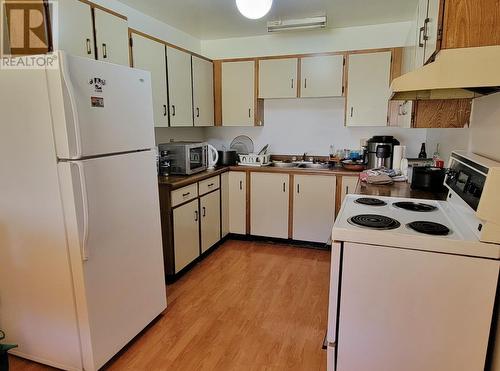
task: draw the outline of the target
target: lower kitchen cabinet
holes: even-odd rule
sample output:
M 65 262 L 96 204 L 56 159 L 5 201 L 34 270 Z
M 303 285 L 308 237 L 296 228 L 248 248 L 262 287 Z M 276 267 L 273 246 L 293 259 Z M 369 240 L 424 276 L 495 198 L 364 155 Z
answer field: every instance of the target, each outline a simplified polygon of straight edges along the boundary
M 201 224 L 201 252 L 204 253 L 218 242 L 221 238 L 221 199 L 219 191 L 215 191 L 200 198 Z
M 294 175 L 293 205 L 293 239 L 296 240 L 322 243 L 326 243 L 330 238 L 335 216 L 335 207 L 336 177 L 332 176 L 304 175 Z
M 250 210 L 251 220 L 251 235 L 279 238 L 288 238 L 289 192 L 289 174 L 282 174 L 260 173 L 256 172 L 251 174 L 251 198 L 250 202 L 251 206 Z
M 357 187 L 359 181 L 359 177 L 349 176 L 344 176 L 343 175 L 342 180 L 341 205 L 342 204 L 346 196 L 346 195 L 354 193 Z
M 228 204 L 229 228 L 230 233 L 239 234 L 246 234 L 247 200 L 246 202 L 247 192 L 246 172 L 230 172 L 228 180 L 229 200 Z
M 175 272 L 176 274 L 197 258 L 200 256 L 199 239 L 199 221 L 198 198 L 188 203 L 173 210 L 173 223 L 174 245 Z

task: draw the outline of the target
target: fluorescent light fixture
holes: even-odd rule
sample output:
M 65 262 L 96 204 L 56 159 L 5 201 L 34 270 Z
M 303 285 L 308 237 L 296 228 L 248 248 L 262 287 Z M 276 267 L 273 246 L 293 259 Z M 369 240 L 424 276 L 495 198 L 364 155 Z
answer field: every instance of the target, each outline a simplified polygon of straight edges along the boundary
M 272 6 L 273 0 L 236 0 L 237 7 L 241 14 L 247 18 L 252 19 L 258 19 L 264 17 L 270 10 Z
M 297 30 L 316 29 L 325 28 L 327 24 L 327 16 L 322 16 L 320 17 L 316 17 L 300 19 L 290 20 L 285 20 L 271 21 L 267 23 L 268 32 L 273 32 L 290 31 Z

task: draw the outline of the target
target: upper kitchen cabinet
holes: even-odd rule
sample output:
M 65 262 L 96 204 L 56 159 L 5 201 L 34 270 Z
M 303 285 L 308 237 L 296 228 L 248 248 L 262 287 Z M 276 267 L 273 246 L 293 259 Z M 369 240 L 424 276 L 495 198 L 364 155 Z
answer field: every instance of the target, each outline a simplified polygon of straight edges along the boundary
M 78 0 L 66 0 L 58 2 L 58 19 L 52 19 L 54 26 L 57 20 L 58 27 L 54 27 L 56 48 L 64 50 L 70 54 L 83 57 L 95 58 L 94 37 L 93 29 L 92 12 L 91 6 Z
M 191 60 L 191 55 L 179 49 L 167 46 L 167 60 L 169 104 L 170 127 L 193 127 L 192 85 Z
M 97 59 L 112 63 L 124 65 L 129 65 L 128 24 L 126 18 L 119 17 L 100 9 L 94 9 Z
M 255 107 L 256 109 L 255 94 L 255 60 L 246 61 L 222 62 L 221 70 L 221 75 L 222 123 L 223 126 L 254 126 L 256 116 Z
M 58 2 L 58 7 L 57 18 L 52 18 L 53 23 L 55 48 L 62 50 L 72 54 L 84 57 L 93 58 L 117 64 L 125 65 L 129 66 L 128 23 L 126 17 L 86 1 L 72 0 L 66 0 Z
M 133 67 L 145 70 L 151 72 L 151 79 L 153 100 L 154 118 L 155 127 L 168 127 L 167 104 L 167 90 L 165 45 L 164 44 L 147 37 L 134 33 L 131 34 L 133 50 Z
M 199 127 L 210 126 L 214 126 L 214 95 L 213 72 L 213 62 L 194 56 L 193 55 L 192 60 L 193 88 L 194 118 L 194 126 Z
M 357 53 L 348 55 L 347 96 L 346 106 L 347 110 L 346 115 L 346 126 L 387 126 L 388 120 L 388 105 L 391 71 L 392 51 L 386 51 L 384 52 L 377 52 Z
M 426 63 L 439 51 L 442 32 L 442 26 L 443 0 L 419 0 L 418 5 L 417 18 L 416 22 L 417 28 L 415 63 L 415 67 L 420 67 Z
M 298 58 L 287 58 L 285 59 L 267 59 L 259 60 L 259 98 L 265 99 L 276 98 L 293 98 L 297 97 L 297 87 L 298 81 L 297 77 L 298 67 Z
M 308 98 L 309 97 L 339 97 L 343 95 L 343 82 L 344 60 L 344 55 L 337 55 L 302 57 L 300 63 L 301 78 L 300 97 Z

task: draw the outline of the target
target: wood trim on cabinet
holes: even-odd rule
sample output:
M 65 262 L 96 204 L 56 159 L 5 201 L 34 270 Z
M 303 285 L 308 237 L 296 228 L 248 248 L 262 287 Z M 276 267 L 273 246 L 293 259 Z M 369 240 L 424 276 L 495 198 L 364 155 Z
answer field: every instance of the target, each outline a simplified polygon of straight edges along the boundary
M 246 234 L 249 235 L 251 234 L 251 172 L 247 170 L 246 175 Z
M 289 174 L 289 205 L 288 226 L 288 237 L 289 239 L 293 239 L 293 225 L 294 205 L 295 183 L 295 178 L 293 174 Z
M 167 46 L 187 53 L 191 55 L 205 60 L 211 62 L 215 62 L 211 59 L 194 52 L 163 40 L 133 28 L 129 28 L 129 32 L 134 33 L 141 36 L 149 39 L 163 44 Z
M 222 61 L 213 61 L 214 75 L 214 106 L 215 104 L 214 111 L 214 126 L 222 126 Z
M 128 30 L 128 36 L 129 54 L 129 63 L 131 68 L 135 67 L 134 66 L 133 57 L 133 45 L 132 32 L 130 28 Z
M 337 217 L 340 210 L 342 198 L 342 190 L 343 180 L 343 176 L 339 175 L 337 175 L 336 180 L 336 184 L 335 203 L 335 218 Z
M 259 99 L 259 67 L 259 63 L 256 59 L 254 62 L 254 126 L 261 126 L 260 108 Z
M 302 78 L 301 73 L 302 75 L 302 69 L 301 67 L 302 63 L 302 59 L 303 58 L 299 57 L 297 59 L 297 98 L 300 98 L 301 96 L 301 92 Z
M 392 81 L 396 78 L 401 76 L 402 72 L 403 52 L 403 48 L 394 48 L 393 50 L 392 48 L 391 74 L 390 81 L 392 84 Z
M 93 8 L 101 10 L 115 16 L 125 20 L 128 21 L 128 19 L 126 16 L 116 12 L 110 9 L 100 5 L 87 0 L 79 0 L 79 1 L 88 5 L 92 7 Z

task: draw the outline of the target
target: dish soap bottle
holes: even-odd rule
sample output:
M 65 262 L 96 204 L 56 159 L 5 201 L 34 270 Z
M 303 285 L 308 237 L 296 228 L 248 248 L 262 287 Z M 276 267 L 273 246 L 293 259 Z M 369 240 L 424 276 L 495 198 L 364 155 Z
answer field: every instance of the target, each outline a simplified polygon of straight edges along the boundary
M 420 152 L 418 156 L 419 159 L 425 159 L 427 158 L 426 147 L 425 143 L 422 143 Z

